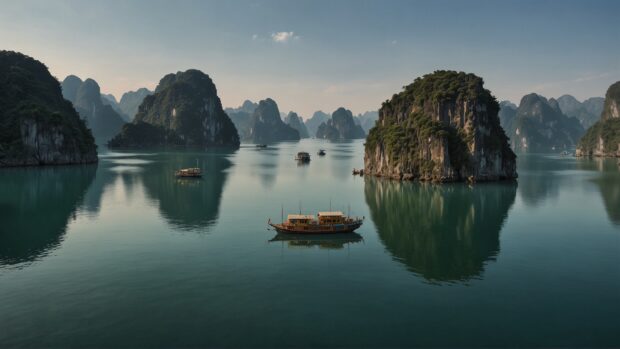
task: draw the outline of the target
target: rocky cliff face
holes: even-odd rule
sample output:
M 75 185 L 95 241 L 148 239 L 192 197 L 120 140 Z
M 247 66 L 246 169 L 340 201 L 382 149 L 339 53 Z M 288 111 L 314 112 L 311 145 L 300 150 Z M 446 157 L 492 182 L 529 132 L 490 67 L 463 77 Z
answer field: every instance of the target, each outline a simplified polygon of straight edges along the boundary
M 365 170 L 368 174 L 399 179 L 414 179 L 440 181 L 485 180 L 511 179 L 517 177 L 515 155 L 509 147 L 507 138 L 499 122 L 498 114 L 499 106 L 494 96 L 483 87 L 483 80 L 475 75 L 451 71 L 437 71 L 417 79 L 400 93 L 383 103 L 376 126 L 370 132 L 365 143 Z
M 308 130 L 310 137 L 315 137 L 318 129 L 320 125 L 330 119 L 330 115 L 321 111 L 317 111 L 313 113 L 312 117 L 305 121 L 305 124 Z
M 358 139 L 365 138 L 366 134 L 360 125 L 355 122 L 351 111 L 348 110 L 341 107 L 332 113 L 332 118 L 321 124 L 317 130 L 316 137 L 323 139 L 328 139 L 333 141 L 351 139 Z
M 266 143 L 284 141 L 292 141 L 299 140 L 300 136 L 298 131 L 283 122 L 280 117 L 280 113 L 277 104 L 272 99 L 268 98 L 265 100 L 260 101 L 252 116 L 250 125 L 249 136 L 249 140 L 256 143 Z
M 579 102 L 576 98 L 570 95 L 563 95 L 557 99 L 559 107 L 564 114 L 568 116 L 577 118 L 580 122 L 584 129 L 591 127 L 595 122 L 599 120 L 603 110 L 604 98 L 598 97 L 593 97 L 588 99 L 583 102 Z
M 620 80 L 610 86 L 606 93 L 603 110 L 600 120 L 587 130 L 586 134 L 580 139 L 576 152 L 577 157 L 578 156 L 620 157 Z
M 196 69 L 174 74 L 168 74 L 161 79 L 153 95 L 145 97 L 133 122 L 124 126 L 120 134 L 109 142 L 110 147 L 124 147 L 185 146 L 207 147 L 214 146 L 239 146 L 239 138 L 234 125 L 223 109 L 214 84 L 209 76 Z
M 62 83 L 63 96 L 72 103 L 82 118 L 86 121 L 87 125 L 92 131 L 94 137 L 98 144 L 104 144 L 118 133 L 125 122 L 123 118 L 113 108 L 109 103 L 103 103 L 104 99 L 100 92 L 100 88 L 97 82 L 91 79 L 87 79 L 83 82 L 78 76 L 70 75 L 65 78 Z
M 293 128 L 299 132 L 300 138 L 309 138 L 309 134 L 307 129 L 303 121 L 297 114 L 297 113 L 291 111 L 285 118 L 284 122 L 288 125 Z
M 523 97 L 512 119 L 503 117 L 503 126 L 510 139 L 511 146 L 514 150 L 522 152 L 543 152 L 569 150 L 574 147 L 584 131 L 578 119 L 564 115 L 559 107 L 559 103 L 553 98 L 548 100 L 542 96 L 532 93 Z
M 10 51 L 0 51 L 0 167 L 7 166 L 68 164 L 93 163 L 97 161 L 96 146 L 92 135 L 71 104 L 63 98 L 59 84 L 42 63 L 22 54 Z
M 125 120 L 129 122 L 133 121 L 134 118 L 138 111 L 139 106 L 141 105 L 145 97 L 154 93 L 146 88 L 141 88 L 135 91 L 130 91 L 123 94 L 119 102 L 119 107 L 125 116 Z

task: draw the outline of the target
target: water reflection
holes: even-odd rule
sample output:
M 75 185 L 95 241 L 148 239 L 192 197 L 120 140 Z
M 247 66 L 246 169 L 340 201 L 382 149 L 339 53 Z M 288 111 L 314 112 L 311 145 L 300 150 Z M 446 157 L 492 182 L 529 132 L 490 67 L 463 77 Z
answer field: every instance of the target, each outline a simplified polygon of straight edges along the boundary
M 122 185 L 123 202 L 131 202 L 135 193 L 142 193 L 142 187 L 149 203 L 158 208 L 162 217 L 176 228 L 184 230 L 204 230 L 212 226 L 217 221 L 223 189 L 227 179 L 228 171 L 232 164 L 228 157 L 233 153 L 218 151 L 190 152 L 143 154 L 129 154 L 125 157 L 120 153 L 115 153 L 115 157 L 103 158 L 93 185 L 86 195 L 85 206 L 87 212 L 95 214 L 99 211 L 105 194 L 117 191 Z M 200 166 L 204 172 L 203 178 L 192 178 L 180 179 L 173 175 L 178 168 Z
M 219 208 L 225 183 L 228 175 L 227 170 L 233 165 L 227 157 L 233 153 L 225 153 L 221 152 L 191 153 L 182 153 L 166 154 L 164 159 L 145 165 L 145 170 L 139 173 L 148 197 L 157 202 L 161 215 L 171 224 L 177 228 L 185 230 L 206 229 L 215 223 L 219 214 Z M 179 179 L 174 176 L 175 170 L 186 167 L 193 167 L 198 163 L 205 173 L 201 179 Z
M 515 200 L 517 186 L 515 182 L 482 184 L 471 187 L 462 184 L 434 185 L 384 180 L 366 177 L 365 182 L 365 197 L 370 210 L 372 220 L 377 228 L 380 239 L 395 259 L 405 264 L 408 269 L 433 282 L 456 281 L 464 281 L 481 276 L 486 262 L 495 259 L 499 252 L 499 234 L 509 211 Z
M 338 234 L 318 235 L 319 236 L 303 234 L 284 234 L 278 233 L 268 242 L 285 242 L 289 248 L 310 248 L 317 247 L 321 249 L 343 249 L 348 244 L 357 243 L 363 241 L 362 236 L 357 233 Z
M 555 158 L 551 155 L 545 156 L 534 154 L 519 154 L 517 166 L 519 174 L 519 185 L 518 192 L 525 205 L 529 207 L 538 207 L 543 204 L 546 200 L 558 197 L 560 192 L 560 186 L 566 177 L 557 175 L 557 171 L 561 171 L 574 170 L 574 165 L 571 158 Z
M 69 220 L 76 216 L 76 212 L 95 176 L 97 165 L 86 165 L 84 166 L 69 166 L 34 168 L 4 169 L 0 173 L 0 265 L 11 265 L 35 260 L 44 256 L 61 243 Z
M 598 188 L 609 219 L 613 224 L 620 225 L 620 166 L 616 159 L 608 159 L 596 158 L 594 159 L 582 159 L 578 161 L 578 167 L 581 169 L 600 172 L 600 176 L 592 180 Z

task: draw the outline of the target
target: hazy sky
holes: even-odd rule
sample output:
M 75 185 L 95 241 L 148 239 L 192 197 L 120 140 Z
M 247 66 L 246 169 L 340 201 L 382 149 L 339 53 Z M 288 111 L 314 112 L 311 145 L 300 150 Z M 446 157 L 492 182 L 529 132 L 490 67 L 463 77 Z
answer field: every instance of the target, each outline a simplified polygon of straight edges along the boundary
M 332 111 L 344 105 L 355 113 L 377 109 L 382 102 L 418 76 L 440 69 L 461 70 L 483 76 L 488 87 L 500 100 L 509 99 L 517 103 L 525 93 L 536 92 L 552 98 L 567 93 L 581 99 L 603 95 L 610 84 L 620 79 L 620 1 L 501 1 L 497 0 L 427 1 L 296 1 L 292 0 L 278 1 L 126 1 L 0 0 L 0 49 L 21 51 L 45 63 L 59 80 L 70 74 L 97 79 L 103 91 L 120 98 L 123 92 L 141 87 L 154 88 L 161 77 L 168 73 L 195 67 L 210 75 L 217 87 L 224 106 L 236 106 L 246 99 L 257 100 L 270 97 L 277 101 L 282 111 L 294 110 L 306 117 L 315 110 Z

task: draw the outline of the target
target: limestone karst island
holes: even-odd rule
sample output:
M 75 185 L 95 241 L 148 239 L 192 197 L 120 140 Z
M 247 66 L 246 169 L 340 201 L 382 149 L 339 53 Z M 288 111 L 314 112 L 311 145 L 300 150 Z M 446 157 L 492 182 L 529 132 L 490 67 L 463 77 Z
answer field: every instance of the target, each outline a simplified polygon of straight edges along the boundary
M 0 348 L 489 348 L 620 348 L 620 41 L 617 16 L 620 2 L 613 0 L 388 0 L 84 1 L 80 0 L 0 1 Z

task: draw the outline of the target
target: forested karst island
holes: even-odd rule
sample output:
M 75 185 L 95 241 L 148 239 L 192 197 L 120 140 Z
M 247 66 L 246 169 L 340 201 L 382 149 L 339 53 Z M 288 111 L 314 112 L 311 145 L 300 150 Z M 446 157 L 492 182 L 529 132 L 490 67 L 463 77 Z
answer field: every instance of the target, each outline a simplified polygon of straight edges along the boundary
M 372 175 L 403 179 L 414 179 L 439 181 L 488 180 L 511 179 L 517 177 L 515 155 L 508 145 L 508 139 L 500 125 L 498 116 L 499 104 L 489 90 L 483 88 L 483 79 L 475 75 L 452 71 L 437 71 L 417 79 L 389 100 L 385 101 L 379 111 L 379 119 L 367 138 L 365 146 L 365 172 Z
M 577 148 L 576 155 L 579 156 L 620 157 L 620 80 L 610 86 L 607 91 L 605 97 L 604 105 L 600 120 L 587 130 L 586 134 L 581 139 Z
M 59 82 L 51 75 L 44 64 L 26 55 L 11 51 L 0 51 L 0 167 L 9 166 L 68 164 L 92 163 L 97 161 L 97 149 L 92 134 L 73 107 L 71 103 L 63 98 Z
M 224 146 L 239 147 L 239 138 L 236 128 L 223 109 L 214 84 L 209 76 L 198 70 L 192 70 L 172 74 L 168 74 L 161 79 L 154 93 L 145 97 L 133 122 L 124 126 L 120 134 L 109 142 L 109 147 L 128 147 L 181 146 Z

